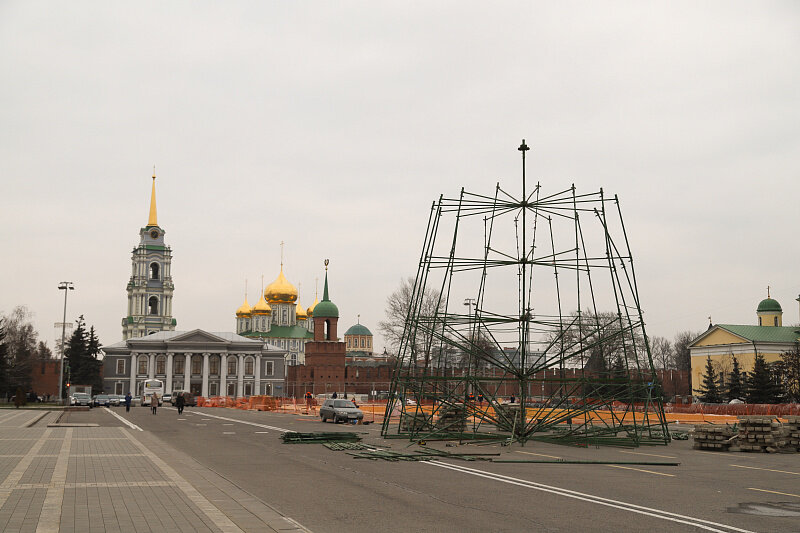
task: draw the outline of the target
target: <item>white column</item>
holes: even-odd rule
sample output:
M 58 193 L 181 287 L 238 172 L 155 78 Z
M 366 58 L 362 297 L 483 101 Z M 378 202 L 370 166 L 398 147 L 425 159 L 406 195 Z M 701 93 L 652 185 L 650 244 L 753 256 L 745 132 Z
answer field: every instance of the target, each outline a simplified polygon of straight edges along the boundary
M 156 354 L 152 353 L 148 355 L 148 363 L 149 361 L 148 370 L 148 375 L 149 379 L 154 379 L 155 375 L 155 368 Z
M 208 397 L 208 391 L 209 369 L 209 353 L 203 353 L 203 365 L 202 384 L 201 395 L 204 397 Z
M 237 371 L 238 369 L 237 386 L 237 396 L 243 396 L 244 394 L 243 381 L 244 383 L 244 355 L 239 353 L 238 358 L 238 364 Z
M 138 354 L 135 352 L 131 352 L 130 376 L 130 380 L 129 389 L 132 396 L 136 396 L 136 386 L 137 358 Z
M 221 359 L 220 360 L 220 385 L 219 396 L 227 396 L 227 359 L 228 353 L 224 353 L 220 355 Z
M 261 375 L 263 371 L 262 366 L 261 356 L 256 354 L 255 361 L 255 369 L 254 388 L 254 392 L 253 390 L 254 395 L 262 395 L 260 384 Z
M 164 391 L 171 394 L 172 390 L 173 372 L 173 355 L 172 351 L 167 353 L 166 368 L 166 382 Z
M 184 369 L 184 385 L 183 390 L 189 392 L 191 389 L 190 385 L 191 369 L 191 360 L 194 354 L 188 353 L 183 354 L 185 358 Z

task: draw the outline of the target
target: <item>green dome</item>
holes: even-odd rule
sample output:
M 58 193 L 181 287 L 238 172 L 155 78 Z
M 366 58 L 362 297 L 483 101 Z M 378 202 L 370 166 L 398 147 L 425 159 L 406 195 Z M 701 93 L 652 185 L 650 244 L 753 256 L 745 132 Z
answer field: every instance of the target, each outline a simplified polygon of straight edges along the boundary
M 345 333 L 345 335 L 364 335 L 373 336 L 369 329 L 359 323 L 350 327 Z
M 339 312 L 337 307 L 334 303 L 329 300 L 323 300 L 317 304 L 314 308 L 313 313 L 314 318 L 339 318 Z
M 757 309 L 757 312 L 777 312 L 782 313 L 782 309 L 780 305 L 777 301 L 773 299 L 768 297 L 760 302 Z

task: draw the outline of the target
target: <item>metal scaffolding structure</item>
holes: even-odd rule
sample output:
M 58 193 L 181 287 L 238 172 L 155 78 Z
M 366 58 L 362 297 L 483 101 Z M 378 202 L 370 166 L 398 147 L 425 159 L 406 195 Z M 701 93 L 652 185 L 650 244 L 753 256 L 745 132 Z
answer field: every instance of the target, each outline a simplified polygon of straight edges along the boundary
M 531 439 L 565 443 L 623 445 L 664 444 L 669 441 L 659 386 L 656 379 L 634 274 L 633 261 L 617 196 L 607 197 L 602 190 L 580 195 L 574 187 L 548 195 L 539 184 L 529 189 L 526 180 L 525 157 L 529 148 L 522 140 L 522 193 L 515 195 L 497 185 L 492 196 L 463 191 L 455 198 L 440 197 L 432 206 L 404 328 L 382 430 L 384 438 L 484 440 L 509 439 L 523 443 Z

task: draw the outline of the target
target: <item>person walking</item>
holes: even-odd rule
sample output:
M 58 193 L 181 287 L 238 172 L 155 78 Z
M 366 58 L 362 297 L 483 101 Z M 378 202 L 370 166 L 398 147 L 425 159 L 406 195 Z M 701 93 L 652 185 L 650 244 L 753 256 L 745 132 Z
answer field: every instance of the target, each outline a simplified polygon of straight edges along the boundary
M 132 400 L 132 396 L 130 392 L 128 392 L 125 397 L 125 400 L 124 400 L 126 408 L 126 412 L 130 412 L 130 409 Z
M 178 411 L 178 414 L 181 415 L 183 411 L 185 404 L 185 399 L 183 395 L 183 393 L 179 393 L 175 401 L 176 406 Z
M 151 397 L 151 404 L 152 414 L 157 414 L 158 401 L 158 397 L 156 393 L 154 392 Z

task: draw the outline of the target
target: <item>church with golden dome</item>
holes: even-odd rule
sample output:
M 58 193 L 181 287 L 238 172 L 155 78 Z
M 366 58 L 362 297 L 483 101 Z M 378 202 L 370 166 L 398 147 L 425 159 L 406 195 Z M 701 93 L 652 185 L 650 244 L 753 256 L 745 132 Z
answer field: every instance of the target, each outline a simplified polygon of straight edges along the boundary
M 243 304 L 236 312 L 236 333 L 242 336 L 261 340 L 270 345 L 287 351 L 286 364 L 291 365 L 303 364 L 305 360 L 305 344 L 313 338 L 314 327 L 312 318 L 315 306 L 319 303 L 317 298 L 307 310 L 298 302 L 298 289 L 285 278 L 282 261 L 278 277 L 263 290 L 257 303 L 251 307 L 246 296 Z

